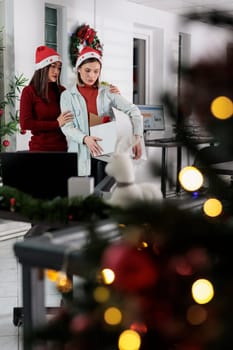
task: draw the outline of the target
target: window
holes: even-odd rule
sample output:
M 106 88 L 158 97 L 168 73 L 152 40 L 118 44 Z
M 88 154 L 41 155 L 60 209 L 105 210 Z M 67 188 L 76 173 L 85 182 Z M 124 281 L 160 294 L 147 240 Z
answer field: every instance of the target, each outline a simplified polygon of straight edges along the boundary
M 60 54 L 62 58 L 63 65 L 65 68 L 68 64 L 67 49 L 68 45 L 67 41 L 68 39 L 63 29 L 66 25 L 67 19 L 66 7 L 47 3 L 45 6 L 45 15 L 44 32 L 45 37 L 44 39 L 45 45 L 54 49 Z M 67 83 L 67 72 L 64 68 L 61 73 L 61 80 L 65 86 Z
M 57 16 L 58 18 L 57 9 L 55 8 L 51 8 L 53 7 L 46 6 L 45 9 L 45 45 L 54 49 L 57 50 L 57 41 L 58 43 L 57 32 L 58 21 Z

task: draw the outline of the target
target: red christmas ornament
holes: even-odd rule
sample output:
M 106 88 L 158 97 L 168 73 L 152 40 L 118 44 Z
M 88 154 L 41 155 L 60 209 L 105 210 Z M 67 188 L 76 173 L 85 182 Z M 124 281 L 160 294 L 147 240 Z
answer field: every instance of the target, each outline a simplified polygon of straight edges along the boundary
M 4 111 L 3 109 L 0 109 L 0 117 L 3 115 Z
M 8 140 L 4 140 L 2 144 L 3 144 L 4 147 L 8 147 L 10 145 L 10 141 Z
M 10 203 L 11 205 L 15 205 L 16 201 L 17 200 L 13 197 L 11 198 L 10 199 Z
M 154 287 L 158 279 L 158 268 L 153 255 L 148 249 L 138 250 L 137 247 L 133 246 L 126 242 L 122 242 L 120 243 L 114 244 L 107 248 L 103 255 L 102 260 L 102 268 L 108 268 L 112 270 L 115 274 L 115 279 L 113 283 L 114 287 L 124 292 L 131 292 L 136 293 Z
M 15 210 L 16 199 L 12 197 L 11 199 L 10 197 L 10 211 L 14 212 Z
M 81 315 L 77 315 L 71 320 L 70 325 L 70 329 L 72 333 L 77 333 L 87 331 L 93 324 L 93 317 L 92 319 L 91 315 L 85 314 L 79 314 Z

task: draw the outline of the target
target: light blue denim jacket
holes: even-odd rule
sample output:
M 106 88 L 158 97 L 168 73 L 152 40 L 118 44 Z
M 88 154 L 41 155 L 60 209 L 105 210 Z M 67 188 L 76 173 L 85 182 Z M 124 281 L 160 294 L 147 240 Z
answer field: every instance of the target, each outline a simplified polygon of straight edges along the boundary
M 62 132 L 64 133 L 67 139 L 68 147 L 68 152 L 78 152 L 78 176 L 86 176 L 90 175 L 90 162 L 91 156 L 88 147 L 83 142 L 83 138 L 89 134 L 88 113 L 85 100 L 75 85 L 69 90 L 65 90 L 61 95 L 61 112 L 70 111 L 73 113 L 74 117 L 73 121 L 68 123 L 61 127 Z M 132 123 L 133 130 L 133 134 L 143 136 L 143 118 L 137 106 L 131 103 L 121 96 L 120 94 L 110 93 L 108 86 L 100 86 L 98 90 L 97 103 L 98 116 L 109 116 L 114 119 L 112 108 L 113 107 L 129 115 Z

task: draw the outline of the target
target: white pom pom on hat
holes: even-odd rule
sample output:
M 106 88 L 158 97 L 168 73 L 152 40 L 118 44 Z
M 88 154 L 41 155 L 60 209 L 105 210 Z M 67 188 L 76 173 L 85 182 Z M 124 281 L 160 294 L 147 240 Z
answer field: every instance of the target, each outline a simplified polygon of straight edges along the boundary
M 55 50 L 49 47 L 45 46 L 39 46 L 38 48 L 37 46 L 35 57 L 35 70 L 38 70 L 43 68 L 55 62 L 62 62 L 61 57 Z

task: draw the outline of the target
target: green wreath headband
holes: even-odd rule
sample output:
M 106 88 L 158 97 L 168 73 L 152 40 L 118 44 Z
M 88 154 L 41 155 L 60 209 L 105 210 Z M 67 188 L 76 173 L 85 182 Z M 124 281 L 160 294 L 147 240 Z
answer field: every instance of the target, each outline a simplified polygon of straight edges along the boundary
M 76 30 L 72 34 L 70 38 L 70 44 L 69 48 L 70 60 L 73 67 L 77 67 L 86 59 L 90 57 L 96 57 L 101 63 L 103 49 L 103 45 L 100 42 L 95 30 L 88 25 L 84 24 L 76 28 Z

